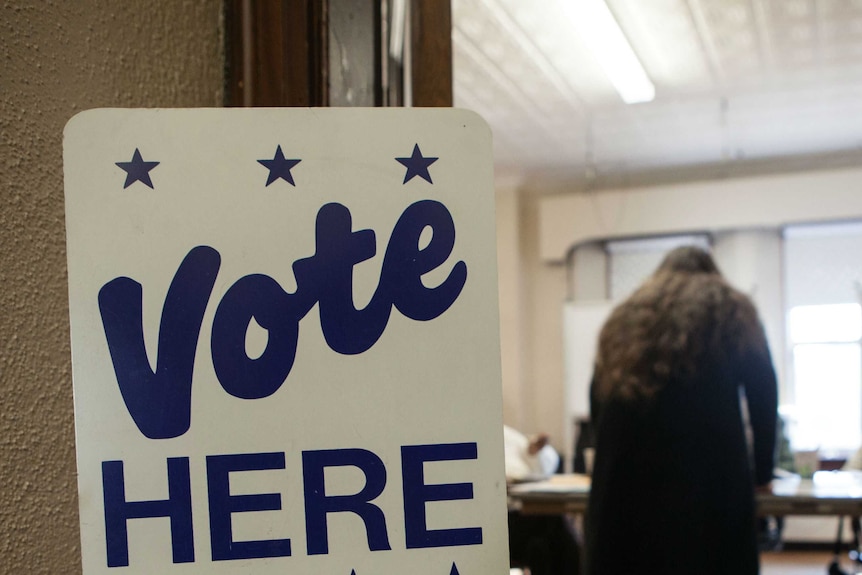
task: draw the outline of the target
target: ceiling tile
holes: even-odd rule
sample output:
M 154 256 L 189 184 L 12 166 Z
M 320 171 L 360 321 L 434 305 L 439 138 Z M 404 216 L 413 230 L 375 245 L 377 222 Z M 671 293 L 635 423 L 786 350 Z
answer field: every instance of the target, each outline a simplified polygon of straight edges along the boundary
M 654 102 L 630 106 L 623 104 L 591 53 L 579 39 L 565 0 L 452 0 L 455 104 L 479 111 L 492 127 L 497 166 L 532 174 L 568 173 L 575 179 L 592 170 L 604 175 L 678 169 L 687 166 L 732 165 L 736 161 L 862 150 L 862 0 L 606 0 L 657 88 Z

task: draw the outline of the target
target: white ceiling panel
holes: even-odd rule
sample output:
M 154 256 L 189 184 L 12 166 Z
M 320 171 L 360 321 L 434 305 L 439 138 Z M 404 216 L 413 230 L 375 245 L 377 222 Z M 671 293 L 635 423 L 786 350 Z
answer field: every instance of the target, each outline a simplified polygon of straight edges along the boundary
M 638 174 L 654 174 L 722 165 L 726 174 L 751 162 L 767 160 L 778 170 L 808 156 L 828 160 L 831 153 L 851 161 L 862 152 L 862 0 L 606 0 L 656 88 L 656 100 L 645 104 L 624 105 L 593 55 L 578 36 L 570 5 L 581 0 L 453 0 L 453 52 L 455 105 L 480 112 L 493 128 L 496 164 L 503 171 L 537 179 L 548 173 L 576 183 L 618 181 L 621 175 L 636 180 Z

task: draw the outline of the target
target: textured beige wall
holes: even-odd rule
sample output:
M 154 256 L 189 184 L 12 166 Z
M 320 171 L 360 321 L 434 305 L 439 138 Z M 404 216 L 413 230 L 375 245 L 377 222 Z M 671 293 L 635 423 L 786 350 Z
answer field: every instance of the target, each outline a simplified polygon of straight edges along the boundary
M 566 454 L 564 408 L 565 401 L 562 327 L 563 311 L 567 289 L 567 270 L 565 265 L 542 262 L 539 251 L 539 195 L 504 180 L 497 182 L 496 208 L 503 385 L 504 422 L 528 434 L 543 432 L 549 434 L 553 447 Z
M 525 321 L 522 312 L 523 286 L 519 222 L 520 208 L 517 187 L 502 186 L 498 183 L 496 187 L 496 206 L 498 271 L 503 405 L 503 422 L 511 427 L 528 432 L 524 406 L 528 398 L 523 392 L 524 373 L 522 353 Z
M 565 265 L 547 264 L 540 259 L 539 246 L 539 195 L 527 193 L 521 197 L 521 214 L 519 220 L 521 243 L 521 262 L 524 281 L 524 292 L 521 304 L 525 319 L 523 342 L 524 377 L 522 395 L 524 399 L 528 432 L 544 432 L 550 435 L 552 444 L 561 453 L 565 453 L 564 408 L 565 403 L 563 359 L 562 324 L 563 306 L 566 298 L 567 272 Z
M 61 140 L 65 122 L 78 111 L 98 107 L 188 107 L 221 105 L 223 89 L 222 0 L 117 2 L 89 0 L 4 1 L 0 7 L 0 257 L 0 336 L 3 345 L 0 354 L 0 546 L 0 573 L 80 573 L 80 565 L 67 297 Z

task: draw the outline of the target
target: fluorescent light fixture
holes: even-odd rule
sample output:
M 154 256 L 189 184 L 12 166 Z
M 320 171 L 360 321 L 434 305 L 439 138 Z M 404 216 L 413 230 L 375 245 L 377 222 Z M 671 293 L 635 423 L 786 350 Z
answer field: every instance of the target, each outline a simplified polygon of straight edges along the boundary
M 581 37 L 593 53 L 625 103 L 629 104 L 647 102 L 654 99 L 655 89 L 629 43 L 609 9 L 604 0 L 568 0 L 574 22 Z

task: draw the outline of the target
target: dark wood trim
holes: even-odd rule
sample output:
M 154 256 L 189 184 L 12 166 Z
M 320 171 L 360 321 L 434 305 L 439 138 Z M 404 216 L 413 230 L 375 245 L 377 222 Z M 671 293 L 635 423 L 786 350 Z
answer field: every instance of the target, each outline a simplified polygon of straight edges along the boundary
M 233 106 L 323 106 L 328 104 L 327 81 L 327 42 L 326 25 L 327 3 L 323 0 L 227 0 L 225 14 L 227 70 L 226 105 Z
M 329 106 L 328 35 L 328 0 L 225 0 L 225 31 L 226 77 L 225 104 L 230 106 Z M 451 0 L 410 0 L 410 40 L 412 105 L 419 107 L 451 107 L 453 102 L 452 85 Z M 379 82 L 382 72 L 378 61 L 375 101 L 378 105 L 384 101 Z M 385 55 L 382 45 L 378 60 L 382 62 Z M 379 35 L 376 43 L 382 44 Z
M 244 100 L 245 88 L 243 80 L 243 43 L 242 20 L 242 0 L 226 0 L 224 5 L 225 51 L 225 74 L 224 105 L 230 107 L 242 106 Z
M 410 11 L 411 41 L 412 105 L 418 107 L 449 107 L 453 106 L 452 76 L 451 10 L 450 0 L 411 0 Z
M 328 106 L 328 45 L 327 4 L 325 0 L 289 0 L 282 4 L 281 20 L 283 27 L 283 67 L 284 89 L 281 106 Z
M 329 106 L 329 71 L 328 64 L 329 58 L 328 51 L 329 47 L 328 36 L 328 4 L 326 0 L 312 0 L 311 5 L 311 13 L 308 20 L 309 28 L 306 37 L 316 39 L 311 46 L 309 60 L 310 66 L 308 82 L 309 88 L 309 106 Z
M 374 106 L 378 107 L 383 106 L 384 101 L 383 86 L 383 73 L 384 59 L 388 57 L 388 50 L 384 43 L 385 36 L 383 32 L 383 12 L 382 1 L 379 0 L 374 3 L 374 22 L 375 20 L 374 35 L 375 54 L 374 75 L 375 80 L 374 93 Z
M 283 25 L 285 9 L 281 2 L 269 0 L 258 1 L 248 0 L 250 4 L 251 30 L 251 76 L 252 82 L 251 101 L 246 100 L 246 104 L 253 106 L 285 106 L 285 81 L 284 70 L 292 66 L 288 66 L 286 36 L 287 31 Z M 287 5 L 294 5 L 292 1 Z

